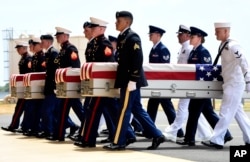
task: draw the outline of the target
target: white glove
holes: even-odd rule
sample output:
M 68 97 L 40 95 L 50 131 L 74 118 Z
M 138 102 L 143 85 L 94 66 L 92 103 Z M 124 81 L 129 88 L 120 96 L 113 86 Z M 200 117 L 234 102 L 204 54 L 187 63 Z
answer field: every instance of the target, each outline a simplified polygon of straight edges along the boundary
M 248 94 L 250 91 L 250 83 L 246 83 L 246 90 Z
M 132 91 L 136 90 L 136 82 L 132 81 L 129 81 L 127 88 L 128 88 L 128 91 Z

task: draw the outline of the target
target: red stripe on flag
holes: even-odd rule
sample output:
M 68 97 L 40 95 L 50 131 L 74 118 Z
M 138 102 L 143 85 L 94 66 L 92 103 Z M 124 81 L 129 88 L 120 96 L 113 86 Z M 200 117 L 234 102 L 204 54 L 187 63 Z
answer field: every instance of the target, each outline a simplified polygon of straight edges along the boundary
M 92 75 L 92 71 L 93 63 L 89 63 L 88 69 L 88 73 L 89 77 L 87 78 L 86 76 L 87 79 L 92 78 L 91 73 Z
M 63 82 L 81 82 L 80 77 L 81 76 L 66 76 L 64 72 L 63 78 Z
M 92 72 L 90 79 L 91 78 L 100 78 L 111 79 L 115 79 L 116 77 L 116 71 L 96 71 Z
M 45 80 L 45 73 L 37 74 L 35 74 L 29 73 L 30 76 L 30 80 Z
M 16 83 L 18 81 L 23 81 L 23 77 L 25 76 L 16 75 L 16 80 L 15 78 Z
M 151 80 L 195 80 L 195 72 L 145 72 L 146 79 Z
M 195 72 L 145 72 L 145 75 L 148 80 L 195 80 Z M 116 71 L 94 71 L 96 72 L 92 72 L 91 78 L 95 78 L 110 79 L 115 79 L 116 77 Z

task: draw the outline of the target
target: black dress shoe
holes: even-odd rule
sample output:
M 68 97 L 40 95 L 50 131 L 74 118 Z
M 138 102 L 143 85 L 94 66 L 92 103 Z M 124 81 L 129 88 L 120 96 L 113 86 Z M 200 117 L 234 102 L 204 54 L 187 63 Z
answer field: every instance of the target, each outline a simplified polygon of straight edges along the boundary
M 126 146 L 127 146 L 135 142 L 136 142 L 136 138 L 128 138 L 126 141 Z
M 110 143 L 111 141 L 111 139 L 110 138 L 106 138 L 106 139 L 100 141 L 100 143 Z
M 72 135 L 70 135 L 67 137 L 73 141 L 80 141 L 81 139 L 81 135 L 80 134 L 76 134 L 71 136 Z
M 191 146 L 195 146 L 195 142 L 193 141 L 187 141 L 184 140 L 180 141 L 175 142 L 180 145 L 186 145 Z
M 109 130 L 107 129 L 102 130 L 100 133 L 103 134 L 109 134 Z
M 227 137 L 225 137 L 224 140 L 224 144 L 225 144 L 233 139 L 233 137 L 231 136 Z
M 26 131 L 24 131 L 23 134 L 24 136 L 28 136 L 29 137 L 33 135 L 33 132 L 30 130 Z
M 217 149 L 223 149 L 223 145 L 221 145 L 214 143 L 210 141 L 202 141 L 201 143 L 206 146 L 211 147 L 213 147 Z
M 94 144 L 89 144 L 88 142 L 82 141 L 78 141 L 74 143 L 74 145 L 80 147 L 84 148 L 88 147 L 93 148 L 91 147 L 96 147 L 96 145 Z
M 165 141 L 165 138 L 163 134 L 162 136 L 155 138 L 153 138 L 152 145 L 147 148 L 149 150 L 153 150 L 157 149 L 159 145 Z
M 77 129 L 78 131 L 80 127 L 76 125 L 72 127 L 70 127 L 70 131 L 69 136 L 72 136 L 76 133 Z
M 53 135 L 50 135 L 45 138 L 48 140 L 53 141 L 60 140 L 58 138 Z
M 26 131 L 21 128 L 19 128 L 14 130 L 16 133 L 24 133 Z
M 9 126 L 7 127 L 1 127 L 2 130 L 6 131 L 15 132 L 15 129 Z
M 36 137 L 39 138 L 45 138 L 49 136 L 50 135 L 44 132 L 39 132 Z
M 125 145 L 120 145 L 112 143 L 111 144 L 103 146 L 104 149 L 113 151 L 124 150 L 125 150 Z

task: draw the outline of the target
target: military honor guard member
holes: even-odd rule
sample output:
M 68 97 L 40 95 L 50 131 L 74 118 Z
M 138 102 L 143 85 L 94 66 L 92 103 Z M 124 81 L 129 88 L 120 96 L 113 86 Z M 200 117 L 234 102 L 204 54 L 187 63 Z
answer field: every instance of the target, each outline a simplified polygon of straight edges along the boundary
M 150 25 L 149 28 L 149 38 L 151 42 L 152 40 L 153 46 L 149 55 L 149 63 L 170 63 L 170 59 L 171 57 L 170 53 L 168 49 L 161 41 L 161 39 L 163 35 L 165 32 L 165 30 L 155 26 Z M 153 121 L 155 122 L 159 105 L 160 103 L 167 117 L 169 124 L 172 124 L 176 116 L 176 114 L 171 98 L 149 98 L 147 105 L 147 112 Z M 181 128 L 180 129 L 177 134 L 178 137 L 182 137 L 185 135 L 184 134 Z
M 116 30 L 120 31 L 117 42 L 118 63 L 116 79 L 115 80 L 115 88 L 120 88 L 120 104 L 121 102 L 116 129 L 112 143 L 103 147 L 104 149 L 111 150 L 120 150 L 124 149 L 129 144 L 135 141 L 128 141 L 128 137 L 127 132 L 130 125 L 130 121 L 131 113 L 135 116 L 142 125 L 144 129 L 153 139 L 152 145 L 147 148 L 150 149 L 157 149 L 160 144 L 164 142 L 164 137 L 160 130 L 156 128 L 155 124 L 147 113 L 143 108 L 141 102 L 140 88 L 148 85 L 146 80 L 142 66 L 143 62 L 143 56 L 141 42 L 140 37 L 136 33 L 132 31 L 130 27 L 133 22 L 133 16 L 131 12 L 125 11 L 116 12 Z
M 186 98 L 182 98 L 180 99 L 179 99 L 176 117 L 173 123 L 166 128 L 163 134 L 166 138 L 167 139 L 176 142 L 177 138 L 177 133 L 179 129 L 183 126 L 188 116 L 188 107 L 190 99 Z M 190 43 L 190 35 L 191 31 L 190 28 L 184 25 L 179 25 L 179 30 L 178 28 L 177 35 L 178 41 L 181 45 L 182 46 L 178 53 L 177 63 L 180 64 L 187 64 L 188 59 L 190 53 L 193 48 L 193 47 Z M 201 140 L 205 140 L 210 138 L 212 133 L 210 129 L 209 128 L 210 126 L 205 118 L 203 114 L 201 114 L 199 118 L 198 124 L 197 126 L 198 136 Z
M 57 62 L 55 62 L 55 58 L 56 59 L 58 55 L 58 51 L 53 45 L 54 40 L 53 36 L 49 34 L 45 34 L 40 36 L 41 41 L 41 45 L 44 50 L 45 54 L 45 59 L 46 73 L 44 91 L 44 95 L 45 97 L 42 105 L 41 118 L 41 130 L 38 135 L 37 137 L 40 138 L 48 138 L 53 137 L 54 130 L 55 124 L 55 111 L 59 101 L 56 97 L 55 90 L 56 90 L 55 75 L 56 70 L 58 67 Z
M 215 66 L 218 62 L 219 58 L 221 58 L 221 60 L 223 83 L 222 87 L 223 89 L 223 95 L 219 115 L 219 120 L 216 124 L 214 129 L 213 134 L 210 140 L 202 142 L 204 145 L 217 148 L 218 149 L 222 149 L 225 143 L 224 137 L 230 124 L 234 118 L 239 126 L 243 134 L 243 140 L 246 146 L 250 146 L 250 121 L 247 115 L 244 111 L 242 103 L 242 97 L 245 89 L 249 94 L 250 90 L 250 73 L 249 64 L 245 56 L 245 52 L 238 42 L 230 38 L 231 23 L 227 22 L 217 22 L 214 23 L 216 39 L 222 42 L 219 47 L 219 52 L 214 63 Z
M 219 119 L 218 115 L 215 113 L 212 104 L 211 99 L 207 98 L 201 99 L 190 99 L 188 110 L 189 112 L 186 128 L 185 136 L 183 141 L 177 141 L 177 145 L 178 144 L 182 145 L 195 146 L 195 137 L 197 128 L 198 120 L 202 112 L 205 117 L 213 129 L 214 128 Z M 202 30 L 196 27 L 190 27 L 191 31 L 191 35 L 190 44 L 193 45 L 193 49 L 190 54 L 188 60 L 188 64 L 210 64 L 212 63 L 212 59 L 210 54 L 208 50 L 203 46 L 204 41 L 205 43 L 205 38 L 208 34 Z M 232 137 L 228 131 L 224 138 L 225 142 L 232 140 Z
M 31 135 L 37 136 L 39 131 L 40 131 L 40 123 L 42 107 L 43 99 L 30 99 L 32 100 L 27 100 L 27 104 L 29 105 L 25 110 L 23 119 L 24 121 L 26 120 L 28 121 L 24 123 L 27 123 L 28 130 L 26 132 L 22 133 L 27 136 L 33 136 Z M 40 38 L 35 38 L 37 37 L 33 38 L 29 41 L 31 49 L 29 50 L 32 51 L 34 53 L 32 57 L 31 66 L 31 72 L 45 72 L 46 68 L 45 55 L 43 51 L 43 49 L 41 45 L 41 41 Z
M 83 135 L 82 130 L 83 132 L 84 123 L 86 115 L 86 111 L 87 111 L 90 100 L 91 97 L 85 97 L 83 103 L 83 111 L 84 113 L 83 118 L 82 118 L 80 127 L 77 133 L 73 134 L 69 134 L 69 136 L 68 136 L 71 140 L 76 141 L 81 141 Z M 84 36 L 88 41 L 88 45 L 92 39 L 91 23 L 87 21 L 83 23 L 83 30 Z
M 55 140 L 64 141 L 65 139 L 65 131 L 67 127 L 71 127 L 70 128 L 75 131 L 71 131 L 71 134 L 75 134 L 74 133 L 79 127 L 70 119 L 69 115 L 70 107 L 72 107 L 80 122 L 83 118 L 84 113 L 82 105 L 80 98 L 63 98 L 65 99 L 60 99 L 60 106 L 56 108 L 58 113 L 57 120 L 56 128 L 55 130 L 52 138 L 46 138 L 49 140 Z M 58 68 L 66 68 L 70 67 L 75 68 L 80 68 L 81 65 L 79 57 L 77 47 L 72 44 L 69 42 L 69 38 L 71 31 L 65 28 L 59 27 L 55 27 L 56 31 L 56 34 L 55 34 L 57 42 L 59 43 L 61 47 L 60 51 L 58 55 L 55 59 L 54 61 L 58 66 Z
M 81 140 L 74 143 L 76 146 L 83 147 L 96 147 L 96 139 L 98 135 L 97 131 L 99 126 L 101 116 L 104 111 L 107 118 L 110 118 L 110 115 L 118 108 L 113 107 L 117 105 L 114 98 L 102 97 L 91 97 L 89 100 L 88 107 L 85 112 L 85 117 L 84 126 L 82 132 L 82 136 Z M 111 42 L 104 36 L 107 26 L 108 22 L 94 17 L 90 17 L 90 24 L 92 39 L 88 44 L 85 53 L 86 62 L 113 62 L 115 61 L 113 52 L 113 48 Z M 110 133 L 114 132 L 114 125 L 112 119 L 109 120 L 111 121 L 106 123 Z
M 31 72 L 31 56 L 28 52 L 28 43 L 23 41 L 15 41 L 16 45 L 15 47 L 17 51 L 17 52 L 21 57 L 18 63 L 19 71 L 20 74 L 23 74 Z M 2 127 L 0 128 L 6 131 L 16 132 L 19 127 L 20 121 L 20 119 L 24 111 L 26 106 L 27 106 L 26 101 L 25 99 L 18 99 L 17 101 L 10 125 L 7 127 Z M 29 129 L 24 127 L 28 124 L 24 122 L 26 121 L 22 122 L 23 127 L 19 130 L 17 131 L 20 132 L 26 131 Z

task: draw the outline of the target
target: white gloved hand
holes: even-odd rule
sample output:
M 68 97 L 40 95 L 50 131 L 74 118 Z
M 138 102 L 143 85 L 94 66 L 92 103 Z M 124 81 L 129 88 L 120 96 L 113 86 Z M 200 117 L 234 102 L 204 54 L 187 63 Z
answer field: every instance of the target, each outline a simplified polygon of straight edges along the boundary
M 136 82 L 132 81 L 129 81 L 127 88 L 128 88 L 128 91 L 132 91 L 136 90 Z
M 246 90 L 248 94 L 250 91 L 250 83 L 246 83 Z

